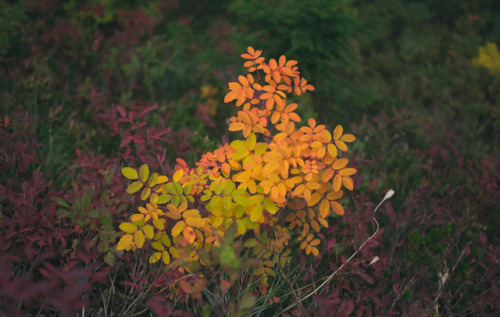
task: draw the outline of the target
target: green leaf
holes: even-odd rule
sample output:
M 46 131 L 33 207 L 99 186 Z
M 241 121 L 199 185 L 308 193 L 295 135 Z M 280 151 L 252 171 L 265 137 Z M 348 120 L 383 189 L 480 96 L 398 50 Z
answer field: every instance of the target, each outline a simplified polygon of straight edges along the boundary
M 91 218 L 95 219 L 99 217 L 99 211 L 96 209 L 92 209 L 91 211 L 87 212 L 87 215 Z
M 122 173 L 127 179 L 134 180 L 138 179 L 138 174 L 136 170 L 132 168 L 129 167 L 125 167 L 122 169 Z
M 168 202 L 172 197 L 172 195 L 168 194 L 162 194 L 158 199 L 157 204 L 164 204 Z
M 245 209 L 243 205 L 239 204 L 238 206 L 237 204 L 234 210 L 235 216 L 237 218 L 241 218 L 243 215 L 245 211 Z
M 245 293 L 241 298 L 239 306 L 239 309 L 242 310 L 251 308 L 255 305 L 256 299 L 251 293 Z
M 63 199 L 59 197 L 52 197 L 51 200 L 56 202 L 59 206 L 67 207 L 68 208 L 70 207 L 68 203 Z
M 104 255 L 104 262 L 110 266 L 113 267 L 115 264 L 115 257 L 113 252 L 109 251 Z
M 233 192 L 234 188 L 234 183 L 232 182 L 228 182 L 224 188 L 223 193 L 224 195 L 228 195 Z
M 191 193 L 192 187 L 191 185 L 187 184 L 184 188 L 184 193 L 185 195 L 189 195 Z
M 178 195 L 182 194 L 183 192 L 182 186 L 177 182 L 173 182 L 172 184 L 174 193 Z

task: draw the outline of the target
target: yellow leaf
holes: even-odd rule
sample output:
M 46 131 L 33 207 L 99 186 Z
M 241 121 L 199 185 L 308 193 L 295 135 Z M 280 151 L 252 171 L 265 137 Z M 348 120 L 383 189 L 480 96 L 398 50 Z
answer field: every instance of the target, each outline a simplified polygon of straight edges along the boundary
M 123 250 L 130 246 L 133 240 L 133 236 L 130 234 L 126 234 L 120 239 L 117 245 L 117 250 Z
M 329 227 L 328 222 L 324 219 L 320 217 L 319 219 L 318 217 L 318 221 L 323 227 L 327 228 Z
M 143 186 L 143 183 L 140 181 L 136 181 L 129 185 L 127 191 L 129 194 L 133 194 L 140 190 Z
M 350 134 L 347 134 L 343 135 L 340 139 L 340 141 L 347 142 L 352 142 L 356 140 L 356 137 L 354 135 Z
M 333 169 L 327 168 L 327 169 L 323 171 L 322 178 L 322 182 L 326 183 L 327 182 L 334 176 L 334 172 Z
M 144 233 L 147 239 L 150 240 L 154 237 L 154 230 L 153 226 L 149 225 L 145 225 L 143 228 Z
M 335 191 L 339 191 L 341 187 L 342 181 L 342 176 L 338 174 L 334 177 L 333 184 L 333 190 Z
M 173 182 L 177 182 L 178 183 L 181 179 L 183 175 L 183 170 L 181 169 L 177 170 L 173 175 Z
M 352 178 L 351 178 L 347 176 L 348 177 L 344 177 L 342 178 L 342 182 L 344 186 L 344 187 L 352 191 L 353 189 L 353 182 Z
M 323 199 L 319 206 L 319 213 L 320 217 L 325 218 L 329 215 L 330 205 L 329 201 L 327 199 Z
M 149 169 L 148 165 L 144 164 L 140 167 L 139 176 L 140 179 L 143 183 L 146 182 L 149 176 Z
M 199 228 L 203 227 L 206 223 L 205 219 L 203 218 L 195 217 L 191 217 L 193 218 L 188 218 L 185 220 L 187 224 L 187 225 Z
M 335 201 L 331 201 L 330 203 L 333 210 L 339 215 L 344 215 L 344 210 L 341 204 Z
M 162 184 L 168 181 L 168 177 L 163 175 L 160 175 L 159 177 L 158 175 L 157 184 Z
M 124 231 L 126 233 L 130 233 L 128 234 L 135 232 L 137 230 L 138 226 L 135 224 L 127 222 L 126 222 L 119 225 L 120 230 Z
M 164 230 L 165 226 L 165 219 L 153 219 L 153 223 L 154 227 L 155 227 L 159 230 Z
M 308 206 L 312 206 L 319 202 L 319 200 L 320 200 L 322 196 L 318 192 L 314 192 L 316 193 L 312 194 L 310 199 L 307 203 Z
M 345 168 L 339 171 L 339 173 L 340 175 L 345 176 L 350 176 L 356 173 L 357 171 L 356 169 L 352 168 Z
M 173 237 L 175 237 L 179 235 L 183 230 L 186 225 L 184 221 L 180 221 L 176 223 L 172 229 L 171 233 Z
M 170 263 L 170 255 L 167 251 L 163 251 L 162 254 L 162 260 L 166 266 L 167 265 Z
M 134 232 L 134 241 L 138 249 L 142 248 L 143 245 L 145 240 L 143 231 L 139 230 L 138 230 Z
M 329 143 L 327 147 L 328 149 L 328 153 L 333 157 L 337 157 L 338 153 L 337 149 L 335 145 L 330 143 L 330 145 Z
M 137 222 L 142 220 L 143 218 L 144 220 L 144 214 L 132 214 L 130 217 L 130 219 L 132 222 L 137 223 Z
M 348 164 L 348 160 L 346 158 L 342 158 L 335 161 L 332 166 L 333 169 L 339 170 L 343 168 Z
M 128 167 L 124 167 L 122 170 L 122 174 L 128 179 L 132 180 L 136 180 L 138 178 L 138 174 L 136 170 L 132 168 Z
M 335 142 L 336 146 L 342 151 L 346 151 L 348 150 L 347 145 L 343 142 L 339 140 L 338 140 L 336 141 Z
M 317 221 L 316 220 L 312 220 L 311 223 L 311 227 L 312 227 L 314 231 L 318 232 L 320 231 L 320 227 Z
M 328 193 L 326 197 L 327 197 L 328 200 L 336 200 L 343 196 L 343 191 L 332 191 Z
M 172 219 L 173 219 L 177 220 L 182 218 L 181 213 L 180 213 L 176 210 L 171 210 L 166 213 L 166 216 Z
M 162 252 L 156 252 L 150 256 L 149 261 L 150 264 L 156 263 L 161 258 Z
M 341 125 L 337 125 L 333 132 L 333 138 L 334 140 L 338 140 L 342 135 L 343 131 L 343 127 Z
M 319 250 L 317 248 L 313 247 L 312 246 L 312 250 L 311 250 L 313 255 L 316 256 L 320 255 L 319 254 Z

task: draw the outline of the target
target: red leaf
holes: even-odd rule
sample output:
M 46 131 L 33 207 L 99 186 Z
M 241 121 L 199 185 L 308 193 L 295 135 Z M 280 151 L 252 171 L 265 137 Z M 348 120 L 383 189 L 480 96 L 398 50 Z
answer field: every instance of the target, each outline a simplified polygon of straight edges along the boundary
M 138 114 L 138 118 L 142 118 L 143 116 L 149 112 L 158 108 L 158 106 L 156 105 L 152 105 L 147 107 L 144 110 Z
M 479 234 L 479 238 L 480 240 L 483 244 L 487 244 L 487 238 L 484 232 L 480 232 Z
M 401 290 L 397 284 L 393 284 L 393 290 L 399 295 L 397 296 L 401 296 L 402 293 Z
M 133 136 L 133 140 L 135 143 L 142 144 L 144 143 L 144 137 L 141 135 L 137 134 Z
M 78 250 L 77 253 L 78 258 L 79 258 L 83 261 L 87 263 L 90 262 L 90 256 L 85 252 L 81 250 Z
M 92 281 L 96 281 L 102 283 L 106 283 L 107 279 L 108 278 L 106 278 L 109 272 L 109 267 L 105 267 L 102 271 L 98 272 L 95 273 L 91 275 L 91 279 Z
M 159 139 L 160 137 L 161 136 L 166 133 L 170 131 L 170 129 L 162 129 L 152 135 L 151 137 L 154 139 Z
M 374 282 L 373 278 L 368 275 L 364 273 L 361 272 L 357 274 L 364 279 L 364 280 L 370 284 L 374 284 Z
M 133 129 L 138 129 L 146 125 L 148 123 L 144 122 L 140 122 L 138 123 L 131 128 Z
M 122 138 L 122 140 L 120 144 L 120 147 L 123 147 L 129 144 L 133 138 L 131 135 L 126 135 L 126 136 Z
M 126 111 L 121 105 L 117 105 L 117 109 L 121 117 L 126 118 Z

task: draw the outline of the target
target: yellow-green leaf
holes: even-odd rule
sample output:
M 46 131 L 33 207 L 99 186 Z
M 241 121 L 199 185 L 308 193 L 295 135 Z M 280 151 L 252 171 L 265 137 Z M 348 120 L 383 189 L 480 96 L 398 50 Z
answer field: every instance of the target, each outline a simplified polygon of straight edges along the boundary
M 172 195 L 168 194 L 162 194 L 158 199 L 157 204 L 162 204 L 166 203 L 171 200 Z
M 148 186 L 150 187 L 154 187 L 158 182 L 158 177 L 159 177 L 157 173 L 153 173 L 149 178 L 148 182 Z
M 124 231 L 123 232 L 131 234 L 132 233 L 136 231 L 138 227 L 137 225 L 132 223 L 126 222 L 125 223 L 121 223 L 119 226 L 120 230 Z
M 256 204 L 258 205 L 254 205 L 251 211 L 250 216 L 250 220 L 253 222 L 255 222 L 259 220 L 262 215 L 262 213 L 263 209 L 261 204 Z
M 162 245 L 161 241 L 155 241 L 151 243 L 151 247 L 155 249 L 156 250 L 161 251 L 165 250 L 165 248 L 163 244 Z
M 239 234 L 241 235 L 245 234 L 246 230 L 245 222 L 243 220 L 239 219 L 237 219 L 236 222 Z
M 146 182 L 149 176 L 149 169 L 148 165 L 144 164 L 140 167 L 139 176 L 140 179 L 143 183 Z
M 155 227 L 159 230 L 164 230 L 165 226 L 165 219 L 160 218 L 158 219 L 153 219 L 153 223 L 154 227 Z
M 136 180 L 138 178 L 138 174 L 136 170 L 132 168 L 128 167 L 124 167 L 122 170 L 122 174 L 128 179 L 132 180 Z
M 143 186 L 143 183 L 140 181 L 136 181 L 129 185 L 127 191 L 129 194 L 133 194 L 140 190 Z
M 263 202 L 263 204 L 266 209 L 269 213 L 274 214 L 277 212 L 277 208 L 274 202 L 267 198 L 265 198 Z
M 151 189 L 148 187 L 147 187 L 143 189 L 141 195 L 141 200 L 147 200 L 151 193 Z
M 144 231 L 145 237 L 149 240 L 151 240 L 154 236 L 154 230 L 153 226 L 149 225 L 145 225 L 143 228 L 143 233 Z
M 159 261 L 162 255 L 162 252 L 156 252 L 150 256 L 149 261 L 150 264 L 157 263 L 155 262 Z
M 233 200 L 239 205 L 243 206 L 247 206 L 249 203 L 247 199 L 244 196 L 240 195 L 236 195 L 238 196 L 233 196 Z
M 162 260 L 166 266 L 167 265 L 170 263 L 170 255 L 167 251 L 163 251 L 162 254 Z

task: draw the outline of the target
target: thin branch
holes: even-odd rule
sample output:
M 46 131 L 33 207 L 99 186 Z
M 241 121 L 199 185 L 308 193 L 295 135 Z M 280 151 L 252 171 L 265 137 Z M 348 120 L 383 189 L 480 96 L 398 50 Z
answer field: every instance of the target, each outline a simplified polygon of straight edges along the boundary
M 338 272 L 358 254 L 365 245 L 375 237 L 378 232 L 380 227 L 378 222 L 375 218 L 375 214 L 379 207 L 387 200 L 391 198 L 395 194 L 394 190 L 390 189 L 386 194 L 382 201 L 378 204 L 376 208 L 374 209 L 372 218 L 376 224 L 377 227 L 375 232 L 358 248 L 358 250 L 351 255 L 348 260 L 344 263 L 319 286 L 307 295 L 302 298 L 299 302 L 301 302 L 312 296 L 316 293 L 336 276 Z M 292 308 L 298 304 L 296 303 L 289 306 L 279 313 L 282 313 Z

